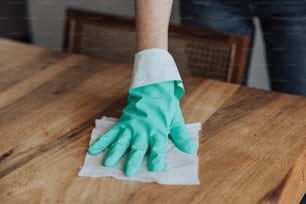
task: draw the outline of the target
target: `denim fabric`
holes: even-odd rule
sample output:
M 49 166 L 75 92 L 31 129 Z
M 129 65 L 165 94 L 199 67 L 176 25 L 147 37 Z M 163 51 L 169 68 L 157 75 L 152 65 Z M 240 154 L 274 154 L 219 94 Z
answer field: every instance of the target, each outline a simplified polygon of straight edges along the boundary
M 306 204 L 306 193 L 300 203 L 301 204 Z
M 251 37 L 251 48 L 253 45 L 253 38 L 254 30 L 253 17 L 258 17 L 262 28 L 265 45 L 268 68 L 270 78 L 271 90 L 306 96 L 306 0 L 214 0 L 181 0 L 181 9 L 182 23 L 188 25 L 203 27 L 215 30 L 232 33 L 248 35 Z M 249 64 L 250 60 L 248 60 L 245 79 L 247 79 L 247 74 L 249 70 Z M 252 51 L 250 48 L 250 54 Z

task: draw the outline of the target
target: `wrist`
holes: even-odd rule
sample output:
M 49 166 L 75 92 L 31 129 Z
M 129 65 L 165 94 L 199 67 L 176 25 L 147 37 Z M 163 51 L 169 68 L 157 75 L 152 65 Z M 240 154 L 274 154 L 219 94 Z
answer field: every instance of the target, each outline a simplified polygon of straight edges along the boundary
M 168 42 L 167 33 L 160 33 L 157 35 L 154 36 L 162 36 L 164 35 L 166 37 L 158 37 L 154 38 L 154 37 L 143 36 L 141 37 L 142 38 L 138 37 L 137 48 L 137 52 L 154 48 L 157 48 L 162 49 L 167 51 L 168 49 Z M 140 35 L 139 33 L 138 35 Z

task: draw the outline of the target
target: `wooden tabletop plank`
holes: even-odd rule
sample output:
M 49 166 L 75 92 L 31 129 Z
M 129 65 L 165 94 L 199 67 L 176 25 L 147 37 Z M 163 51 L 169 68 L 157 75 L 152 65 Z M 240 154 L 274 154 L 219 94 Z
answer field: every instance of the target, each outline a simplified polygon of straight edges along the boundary
M 181 107 L 184 115 L 185 121 L 189 123 L 201 121 L 203 123 L 219 108 L 220 108 L 227 99 L 231 97 L 234 92 L 240 87 L 238 84 L 224 84 L 226 83 L 210 80 L 205 80 L 198 78 L 188 76 L 184 77 L 184 82 L 186 90 L 186 95 L 182 98 L 181 103 Z M 200 102 L 201 101 L 205 101 L 205 104 Z
M 0 155 L 6 155 L 2 157 L 0 169 L 1 176 L 5 175 L 10 168 L 12 170 L 11 166 L 19 166 L 39 152 L 48 147 L 49 144 L 55 142 L 60 138 L 68 136 L 76 130 L 93 123 L 95 118 L 102 114 L 117 99 L 125 95 L 127 91 L 127 81 L 130 71 L 125 74 L 121 74 L 116 80 L 121 82 L 113 85 L 110 83 L 109 73 L 116 71 L 116 67 L 111 67 L 111 69 L 98 71 L 93 68 L 100 66 L 91 60 L 84 71 L 80 68 L 71 68 L 69 72 L 57 76 L 56 79 L 49 81 L 33 91 L 9 105 L 1 109 L 0 116 L 0 132 L 3 139 L 0 144 Z M 109 92 L 110 89 L 114 89 L 114 92 Z
M 203 126 L 203 135 L 200 147 L 200 156 L 201 160 L 200 165 L 201 172 L 206 172 L 202 176 L 201 180 L 210 191 L 200 194 L 213 203 L 218 203 L 225 200 L 229 203 L 238 203 L 243 200 L 246 203 L 257 203 L 260 197 L 264 204 L 269 200 L 278 199 L 270 197 L 277 189 L 281 185 L 282 179 L 286 177 L 291 167 L 295 165 L 298 155 L 302 155 L 303 151 L 306 146 L 306 139 L 302 132 L 306 132 L 305 121 L 305 111 L 306 103 L 305 98 L 274 93 L 241 87 L 222 107 L 215 112 Z M 301 198 L 306 189 L 305 184 L 297 198 Z M 294 201 L 295 197 L 290 197 L 291 203 L 299 203 Z M 290 193 L 297 190 L 292 188 Z M 228 194 L 229 190 L 233 194 Z
M 0 91 L 2 91 L 18 82 L 27 78 L 31 78 L 35 73 L 47 68 L 61 60 L 71 55 L 72 54 L 62 53 L 41 47 L 29 46 L 28 44 L 20 43 L 10 40 L 5 40 L 0 38 L 0 74 Z
M 7 106 L 25 95 L 29 94 L 32 91 L 48 81 L 52 80 L 57 75 L 63 72 L 73 65 L 80 63 L 84 60 L 84 57 L 77 56 L 74 56 L 66 58 L 65 59 L 54 65 L 52 65 L 47 69 L 40 70 L 38 73 L 33 74 L 28 78 L 21 80 L 18 82 L 8 87 L 0 93 L 0 108 Z
M 193 77 L 184 77 L 186 93 L 181 102 L 182 109 L 187 123 L 201 121 L 203 129 L 200 133 L 200 147 L 198 153 L 200 160 L 199 173 L 201 186 L 168 186 L 149 183 L 122 181 L 110 178 L 85 178 L 76 176 L 83 162 L 94 120 L 103 115 L 118 117 L 126 102 L 131 73 L 131 65 L 119 64 L 78 55 L 69 55 L 54 51 L 46 51 L 46 49 L 13 42 L 0 40 L 0 47 L 5 44 L 10 55 L 0 59 L 0 72 L 10 79 L 2 84 L 0 95 L 0 203 L 38 203 L 43 202 L 56 203 L 146 203 L 245 203 L 298 203 L 306 189 L 305 177 L 306 173 L 306 98 L 249 88 L 241 86 Z M 25 55 L 8 69 L 9 61 L 19 56 L 21 47 L 24 52 L 32 52 L 37 54 Z M 9 72 L 18 73 L 21 69 L 30 70 L 31 74 L 16 76 Z M 36 63 L 46 65 L 43 69 L 37 68 Z M 48 53 L 45 58 L 40 58 L 40 53 Z M 55 56 L 58 60 L 44 63 Z

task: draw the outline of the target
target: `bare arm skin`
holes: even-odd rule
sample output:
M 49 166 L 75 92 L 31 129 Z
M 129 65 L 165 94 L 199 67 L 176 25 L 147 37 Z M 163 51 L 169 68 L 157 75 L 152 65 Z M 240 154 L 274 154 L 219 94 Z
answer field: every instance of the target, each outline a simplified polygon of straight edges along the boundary
M 173 0 L 135 0 L 136 6 L 135 11 L 136 9 L 136 20 L 137 42 L 137 52 L 145 49 L 154 48 L 159 48 L 167 50 L 168 48 L 168 29 L 171 12 L 172 7 L 173 3 Z

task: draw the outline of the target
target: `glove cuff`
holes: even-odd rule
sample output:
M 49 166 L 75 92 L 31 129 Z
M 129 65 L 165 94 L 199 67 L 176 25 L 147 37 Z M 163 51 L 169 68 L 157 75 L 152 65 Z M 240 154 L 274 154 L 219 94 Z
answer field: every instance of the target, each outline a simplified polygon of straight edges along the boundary
M 170 53 L 163 49 L 154 48 L 143 50 L 135 54 L 133 72 L 130 90 L 136 88 L 148 85 L 169 81 L 175 81 L 175 94 L 177 98 L 181 98 L 184 94 L 184 89 L 181 77 L 178 70 L 175 62 L 173 58 Z

